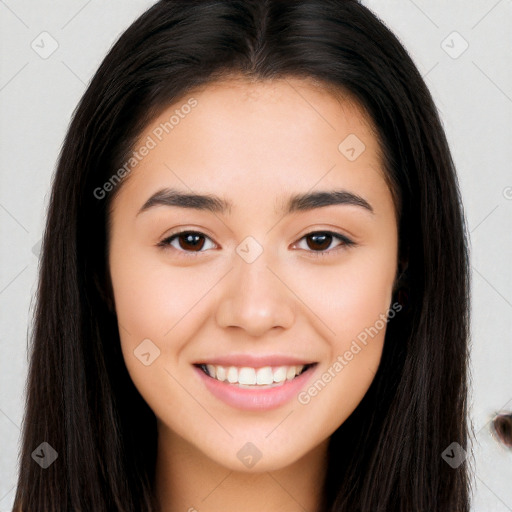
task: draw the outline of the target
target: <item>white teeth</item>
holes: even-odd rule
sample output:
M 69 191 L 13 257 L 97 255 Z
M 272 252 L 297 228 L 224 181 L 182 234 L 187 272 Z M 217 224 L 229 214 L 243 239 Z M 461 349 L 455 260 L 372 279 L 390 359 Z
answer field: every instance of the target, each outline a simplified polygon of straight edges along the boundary
M 203 367 L 211 377 L 221 381 L 227 381 L 232 384 L 236 383 L 243 386 L 253 386 L 257 385 L 264 386 L 268 386 L 274 384 L 279 385 L 294 378 L 302 372 L 305 366 L 303 365 L 283 366 L 275 367 L 267 366 L 256 369 L 251 367 L 226 367 L 218 365 L 207 364 Z
M 296 374 L 296 367 L 290 367 L 287 369 L 286 378 L 288 380 L 290 380 L 294 378 Z
M 247 385 L 252 385 L 256 384 L 257 381 L 256 376 L 256 372 L 254 368 L 244 367 L 239 370 L 238 381 L 240 384 Z
M 235 367 L 229 367 L 229 368 L 227 371 L 227 378 L 228 382 L 233 383 L 237 382 L 238 380 L 238 369 Z
M 256 383 L 260 385 L 267 385 L 272 384 L 273 380 L 273 374 L 272 369 L 270 366 L 269 366 L 258 369 L 256 375 Z
M 284 366 L 282 366 L 277 368 L 274 372 L 274 382 L 278 383 L 280 382 L 284 382 L 286 379 L 287 372 L 288 368 Z M 293 367 L 294 368 L 294 372 L 295 372 L 295 368 Z
M 212 377 L 216 377 L 216 369 L 214 365 L 208 364 L 206 367 L 208 372 Z
M 212 372 L 209 372 L 212 377 L 216 377 L 218 381 L 222 381 L 226 380 L 227 374 L 226 370 L 225 368 L 221 366 L 217 366 L 216 369 L 216 374 Z M 207 369 L 209 365 L 207 365 Z

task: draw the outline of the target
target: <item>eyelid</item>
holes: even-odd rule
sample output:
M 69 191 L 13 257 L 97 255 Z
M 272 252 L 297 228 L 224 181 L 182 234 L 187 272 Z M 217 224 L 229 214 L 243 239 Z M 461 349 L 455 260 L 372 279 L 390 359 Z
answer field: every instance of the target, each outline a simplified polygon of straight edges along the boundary
M 320 234 L 332 236 L 334 239 L 338 239 L 341 243 L 337 246 L 335 248 L 321 251 L 306 250 L 307 253 L 311 254 L 315 257 L 320 256 L 327 256 L 358 244 L 351 239 L 341 233 L 326 229 L 326 230 L 319 229 L 310 231 L 301 236 L 294 244 L 294 246 L 309 236 Z M 156 245 L 164 249 L 172 248 L 186 257 L 195 257 L 204 252 L 203 250 L 197 251 L 188 251 L 175 248 L 169 245 L 173 240 L 184 234 L 196 234 L 211 240 L 216 245 L 217 245 L 210 236 L 198 230 L 190 229 L 186 229 L 169 234 Z
M 207 239 L 210 239 L 216 245 L 217 245 L 210 236 L 198 230 L 192 229 L 184 229 L 165 236 L 161 241 L 156 244 L 163 249 L 173 249 L 177 252 L 186 257 L 195 257 L 200 254 L 204 252 L 203 250 L 194 252 L 195 251 L 186 251 L 181 249 L 177 249 L 171 246 L 170 244 L 173 239 L 177 239 L 180 235 L 188 234 L 192 234 L 199 235 Z
M 320 230 L 316 230 L 310 231 L 301 237 L 296 244 L 309 236 L 316 234 L 330 235 L 335 239 L 337 239 L 342 243 L 331 249 L 321 251 L 307 250 L 305 251 L 314 257 L 327 257 L 336 254 L 340 251 L 351 247 L 356 245 L 356 243 L 345 235 L 331 230 Z

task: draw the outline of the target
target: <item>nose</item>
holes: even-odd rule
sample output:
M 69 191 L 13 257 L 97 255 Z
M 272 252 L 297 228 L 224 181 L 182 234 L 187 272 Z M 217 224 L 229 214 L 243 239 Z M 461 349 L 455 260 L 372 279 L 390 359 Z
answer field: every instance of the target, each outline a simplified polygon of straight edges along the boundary
M 221 328 L 236 327 L 244 330 L 247 335 L 261 337 L 269 330 L 277 328 L 289 329 L 294 322 L 296 306 L 293 293 L 287 285 L 285 276 L 275 269 L 276 265 L 269 265 L 264 251 L 255 261 L 249 263 L 240 258 L 235 258 L 235 268 L 226 276 L 227 282 L 220 298 L 216 311 L 216 321 Z

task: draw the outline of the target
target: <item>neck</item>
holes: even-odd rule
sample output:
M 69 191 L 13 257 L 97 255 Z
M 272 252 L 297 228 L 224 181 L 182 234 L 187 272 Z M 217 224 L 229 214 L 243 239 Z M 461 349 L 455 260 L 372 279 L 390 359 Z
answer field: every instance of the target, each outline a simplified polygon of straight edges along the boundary
M 246 512 L 305 512 L 319 512 L 322 500 L 322 492 L 326 473 L 328 439 L 300 459 L 283 468 L 272 471 L 260 472 L 237 472 L 218 464 L 195 447 L 166 428 L 159 425 L 158 446 L 155 481 L 155 490 L 162 512 L 238 512 L 242 510 Z

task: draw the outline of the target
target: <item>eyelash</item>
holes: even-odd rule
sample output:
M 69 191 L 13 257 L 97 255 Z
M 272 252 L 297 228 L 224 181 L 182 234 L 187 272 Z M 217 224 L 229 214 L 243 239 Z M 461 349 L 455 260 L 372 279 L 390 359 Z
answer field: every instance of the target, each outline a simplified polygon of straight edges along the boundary
M 315 257 L 323 257 L 330 256 L 333 252 L 336 253 L 344 248 L 355 246 L 355 243 L 344 235 L 330 231 L 313 231 L 303 236 L 299 241 L 314 235 L 328 235 L 339 240 L 342 243 L 334 249 L 320 251 L 308 250 Z M 165 249 L 169 248 L 172 241 L 180 236 L 190 234 L 199 235 L 207 238 L 211 238 L 203 233 L 196 231 L 184 231 L 175 233 L 167 237 L 158 243 L 157 245 Z M 181 249 L 172 248 L 182 253 L 184 257 L 195 257 L 199 254 L 206 251 L 201 250 L 199 251 L 188 251 Z

